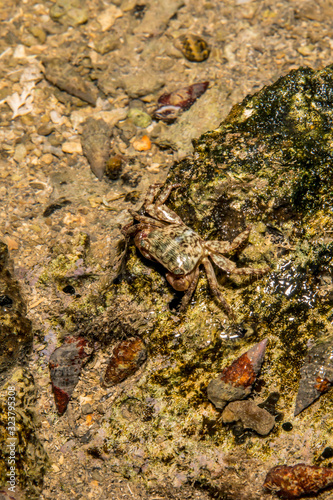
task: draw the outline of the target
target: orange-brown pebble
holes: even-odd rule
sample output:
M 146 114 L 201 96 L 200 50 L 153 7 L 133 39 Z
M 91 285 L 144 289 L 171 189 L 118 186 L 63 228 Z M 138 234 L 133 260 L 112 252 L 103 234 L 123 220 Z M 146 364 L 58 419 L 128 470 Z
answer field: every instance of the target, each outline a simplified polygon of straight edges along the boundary
M 142 136 L 141 139 L 138 139 L 133 142 L 133 146 L 135 150 L 140 151 L 146 151 L 151 149 L 151 143 L 150 138 L 146 135 Z
M 264 339 L 238 358 L 230 365 L 224 368 L 217 378 L 210 381 L 207 390 L 209 400 L 218 408 L 222 409 L 226 406 L 227 402 L 239 400 L 243 399 L 250 394 L 253 384 L 260 369 L 264 355 L 268 339 Z
M 135 373 L 136 371 L 146 359 L 147 353 L 144 342 L 139 338 L 132 338 L 121 342 L 116 346 L 110 359 L 104 377 L 104 385 L 108 387 L 119 383 Z
M 333 469 L 316 466 L 312 466 L 304 464 L 296 464 L 298 465 L 291 466 L 283 465 L 272 468 L 267 475 L 263 487 L 272 492 L 277 493 L 284 498 L 291 499 L 298 498 L 303 495 L 316 493 L 322 489 L 327 487 L 333 484 Z

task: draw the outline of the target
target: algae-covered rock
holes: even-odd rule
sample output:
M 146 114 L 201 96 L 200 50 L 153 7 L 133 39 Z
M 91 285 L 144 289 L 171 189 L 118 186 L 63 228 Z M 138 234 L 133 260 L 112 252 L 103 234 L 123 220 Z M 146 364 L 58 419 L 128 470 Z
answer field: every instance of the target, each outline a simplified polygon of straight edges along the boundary
M 0 242 L 0 343 L 1 347 L 0 354 L 0 386 L 6 381 L 15 365 L 27 362 L 27 356 L 32 349 L 33 335 L 30 321 L 26 316 L 26 306 L 21 296 L 18 284 L 13 275 L 13 270 L 12 265 L 9 259 L 8 248 L 3 242 Z
M 7 382 L 2 387 L 0 391 L 0 411 L 1 415 L 0 426 L 0 443 L 2 459 L 0 463 L 0 486 L 12 496 L 7 498 L 21 498 L 38 499 L 43 485 L 43 477 L 48 465 L 48 458 L 38 435 L 38 423 L 34 408 L 36 404 L 36 390 L 33 377 L 26 369 L 17 368 Z
M 107 432 L 105 450 L 109 453 L 111 464 L 127 477 L 136 476 L 138 467 L 143 478 L 150 484 L 173 484 L 174 477 L 185 472 L 186 480 L 228 500 L 262 499 L 264 472 L 278 462 L 296 463 L 303 455 L 310 462 L 315 460 L 318 443 L 330 443 L 333 409 L 329 392 L 295 418 L 293 414 L 302 364 L 309 346 L 319 339 L 332 335 L 333 196 L 332 183 L 333 65 L 319 71 L 303 68 L 291 72 L 234 107 L 219 128 L 204 135 L 194 143 L 194 155 L 174 164 L 165 184 L 180 184 L 165 203 L 205 240 L 231 241 L 251 225 L 249 244 L 227 257 L 238 267 L 271 268 L 267 275 L 255 278 L 222 272 L 214 268 L 221 291 L 233 310 L 234 319 L 229 319 L 210 291 L 205 273 L 201 270 L 197 287 L 187 311 L 181 316 L 177 311 L 182 295 L 167 284 L 164 266 L 142 257 L 131 242 L 116 279 L 104 291 L 106 311 L 112 310 L 112 317 L 126 317 L 126 308 L 134 310 L 136 330 L 119 321 L 122 337 L 140 335 L 149 349 L 149 357 L 142 377 L 110 406 L 103 425 Z M 230 431 L 222 425 L 220 414 L 207 399 L 207 384 L 249 346 L 268 337 L 269 342 L 260 377 L 253 390 L 263 400 L 278 390 L 281 395 L 278 409 L 296 430 L 287 434 L 280 431 L 283 419 L 266 438 L 252 436 L 236 442 Z M 140 443 L 141 461 L 139 467 L 133 456 L 133 442 Z

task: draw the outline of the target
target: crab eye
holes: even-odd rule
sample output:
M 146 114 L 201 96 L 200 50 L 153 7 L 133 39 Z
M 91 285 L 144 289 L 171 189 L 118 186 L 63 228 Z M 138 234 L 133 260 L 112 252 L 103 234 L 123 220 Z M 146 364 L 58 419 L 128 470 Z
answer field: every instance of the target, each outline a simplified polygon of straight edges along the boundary
M 173 274 L 177 275 L 181 275 L 185 273 L 184 272 L 181 268 L 177 268 L 173 270 Z

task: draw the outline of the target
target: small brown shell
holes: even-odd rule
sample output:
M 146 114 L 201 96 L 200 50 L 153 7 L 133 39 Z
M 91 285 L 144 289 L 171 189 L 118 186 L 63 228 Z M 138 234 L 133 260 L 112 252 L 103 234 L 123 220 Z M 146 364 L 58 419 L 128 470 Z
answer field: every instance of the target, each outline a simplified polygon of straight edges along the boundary
M 144 342 L 139 338 L 132 338 L 127 340 L 120 342 L 114 349 L 106 370 L 103 383 L 108 387 L 120 383 L 128 377 L 134 374 L 146 359 L 147 353 Z
M 186 59 L 192 62 L 200 62 L 204 61 L 208 58 L 210 53 L 210 49 L 206 41 L 201 37 L 190 33 L 180 36 L 174 45 L 182 52 Z
M 296 464 L 298 465 L 291 466 L 283 465 L 274 467 L 268 472 L 263 486 L 268 490 L 279 494 L 284 498 L 291 499 L 298 498 L 303 495 L 316 493 L 322 489 L 333 484 L 333 469 L 316 466 L 312 466 L 304 464 Z

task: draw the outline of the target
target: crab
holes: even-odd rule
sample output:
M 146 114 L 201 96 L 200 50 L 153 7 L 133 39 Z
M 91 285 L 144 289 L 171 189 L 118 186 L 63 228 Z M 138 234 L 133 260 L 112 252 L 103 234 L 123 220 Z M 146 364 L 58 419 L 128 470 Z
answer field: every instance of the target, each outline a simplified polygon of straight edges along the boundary
M 237 268 L 236 264 L 223 255 L 235 252 L 247 243 L 251 228 L 249 226 L 235 238 L 232 242 L 215 240 L 205 241 L 196 232 L 186 225 L 176 213 L 165 205 L 165 203 L 173 189 L 180 187 L 180 184 L 172 184 L 168 186 L 157 195 L 162 184 L 152 184 L 148 190 L 143 207 L 146 215 L 142 215 L 133 210 L 128 210 L 133 217 L 133 221 L 121 229 L 126 238 L 134 237 L 134 243 L 144 257 L 153 261 L 157 261 L 167 269 L 166 279 L 175 290 L 184 292 L 179 313 L 185 311 L 198 284 L 200 264 L 204 266 L 211 290 L 223 307 L 228 316 L 233 316 L 231 308 L 220 290 L 214 270 L 212 262 L 228 274 L 263 276 L 270 268 L 256 269 L 251 267 Z

